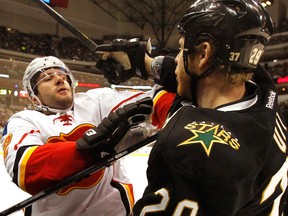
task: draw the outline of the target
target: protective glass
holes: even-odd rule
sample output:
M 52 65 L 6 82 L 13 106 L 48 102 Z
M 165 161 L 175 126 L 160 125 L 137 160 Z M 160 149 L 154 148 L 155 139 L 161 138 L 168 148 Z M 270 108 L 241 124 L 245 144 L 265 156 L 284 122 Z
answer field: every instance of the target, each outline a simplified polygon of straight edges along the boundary
M 67 76 L 67 71 L 65 69 L 61 68 L 54 68 L 56 69 L 58 70 L 56 71 L 47 73 L 48 68 L 47 70 L 46 68 L 44 72 L 43 70 L 42 73 L 40 75 L 41 78 L 40 79 L 35 85 L 32 89 L 33 90 L 43 81 L 47 82 L 48 81 L 52 79 L 56 76 L 58 76 L 67 81 L 68 81 Z M 49 68 L 49 69 L 53 69 L 53 68 Z

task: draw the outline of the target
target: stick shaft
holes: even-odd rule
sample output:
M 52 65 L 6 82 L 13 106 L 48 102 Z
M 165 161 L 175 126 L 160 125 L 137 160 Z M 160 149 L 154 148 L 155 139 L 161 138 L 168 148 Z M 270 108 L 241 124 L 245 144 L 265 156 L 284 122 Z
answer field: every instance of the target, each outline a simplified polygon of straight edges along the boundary
M 134 145 L 133 145 L 111 157 L 84 170 L 79 172 L 72 176 L 55 185 L 36 194 L 16 204 L 1 212 L 0 211 L 0 216 L 5 216 L 13 213 L 31 205 L 35 202 L 48 196 L 55 193 L 63 188 L 64 188 L 82 179 L 87 176 L 100 170 L 106 167 L 108 167 L 114 162 L 123 157 L 144 146 L 156 140 L 158 134 L 154 134 L 146 139 Z
M 52 8 L 41 0 L 32 0 L 34 1 L 44 10 L 52 17 L 68 30 L 75 36 L 87 47 L 92 51 L 95 51 L 98 46 L 94 41 L 89 38 L 83 33 L 75 27 L 61 15 L 58 13 Z

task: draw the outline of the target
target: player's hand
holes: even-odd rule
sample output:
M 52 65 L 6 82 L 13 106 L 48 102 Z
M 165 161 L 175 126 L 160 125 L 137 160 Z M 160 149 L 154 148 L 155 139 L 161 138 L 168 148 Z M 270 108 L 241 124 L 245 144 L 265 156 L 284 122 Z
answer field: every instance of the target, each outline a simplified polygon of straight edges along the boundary
M 105 77 L 110 83 L 115 84 L 119 84 L 124 82 L 133 77 L 138 77 L 145 80 L 148 79 L 148 74 L 145 67 L 145 55 L 150 55 L 151 51 L 151 44 L 150 40 L 140 42 L 138 38 L 128 40 L 124 39 L 118 39 L 114 40 L 111 44 L 105 44 L 97 46 L 96 52 L 103 52 L 102 59 L 97 62 L 96 67 L 101 70 Z M 117 70 L 111 69 L 110 64 L 116 65 L 118 62 L 121 66 L 121 69 L 119 65 Z
M 146 121 L 152 112 L 153 107 L 153 103 L 151 98 L 148 97 L 133 103 L 126 105 L 122 108 L 117 109 L 116 111 L 109 114 L 108 117 L 105 117 L 100 124 L 96 127 L 90 129 L 85 132 L 82 138 L 78 139 L 76 143 L 76 147 L 81 150 L 87 149 L 91 150 L 91 152 L 96 161 L 100 161 L 110 155 L 117 153 L 117 149 L 121 149 L 120 144 L 123 137 L 124 137 L 131 127 Z

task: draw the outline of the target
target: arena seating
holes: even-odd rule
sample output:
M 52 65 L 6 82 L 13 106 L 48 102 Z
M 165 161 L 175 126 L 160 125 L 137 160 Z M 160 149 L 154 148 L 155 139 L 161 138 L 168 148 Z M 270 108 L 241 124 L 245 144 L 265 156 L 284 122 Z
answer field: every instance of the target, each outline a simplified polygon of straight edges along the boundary
M 17 52 L 31 54 L 38 56 L 53 55 L 63 59 L 87 62 L 95 62 L 95 54 L 82 44 L 78 39 L 71 37 L 65 37 L 61 38 L 55 35 L 41 34 L 30 34 L 24 33 L 6 26 L 0 26 L 0 49 L 16 51 Z M 22 99 L 14 100 L 13 105 L 7 103 L 7 97 L 1 96 L 0 94 L 0 128 L 2 128 L 7 119 L 11 114 L 24 108 L 33 108 L 27 99 Z M 288 76 L 288 60 L 287 57 L 278 62 L 269 61 L 267 62 L 262 62 L 263 65 L 268 71 L 275 82 L 276 83 L 279 78 Z M 1 65 L 2 72 L 6 70 L 10 70 L 10 74 L 14 74 L 16 80 L 18 80 L 21 86 L 21 79 L 25 66 L 19 63 L 17 63 L 12 65 L 6 64 Z M 287 32 L 273 35 L 268 45 L 275 46 L 273 45 L 288 43 L 288 24 L 284 23 L 281 27 L 281 29 Z M 101 76 L 90 77 L 92 75 L 75 72 L 75 75 L 80 82 L 88 82 L 92 80 L 102 85 L 99 86 L 109 86 L 109 83 Z M 165 49 L 161 51 L 156 51 L 156 54 L 172 55 L 176 55 L 178 51 L 177 49 Z M 143 81 L 138 79 L 132 79 L 123 84 L 130 86 L 145 85 Z M 93 39 L 97 44 L 101 44 L 108 39 L 103 36 L 103 40 L 99 39 Z M 282 106 L 284 110 L 288 110 L 288 104 L 287 102 Z M 152 85 L 152 82 L 148 84 Z

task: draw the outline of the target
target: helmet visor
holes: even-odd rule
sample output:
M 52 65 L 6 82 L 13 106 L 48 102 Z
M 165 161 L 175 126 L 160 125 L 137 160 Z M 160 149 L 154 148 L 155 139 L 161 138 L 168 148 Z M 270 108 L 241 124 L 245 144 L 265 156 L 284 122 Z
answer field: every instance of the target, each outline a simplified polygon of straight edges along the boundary
M 42 82 L 46 82 L 49 81 L 55 77 L 60 77 L 64 80 L 68 81 L 68 82 L 71 86 L 71 79 L 70 74 L 65 68 L 59 67 L 49 67 L 51 68 L 46 68 L 38 71 L 34 76 L 32 79 L 36 80 L 32 86 L 32 82 L 31 85 L 33 92 L 37 86 Z

